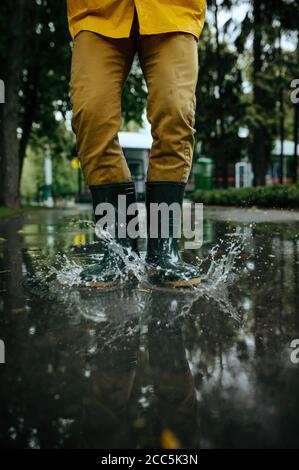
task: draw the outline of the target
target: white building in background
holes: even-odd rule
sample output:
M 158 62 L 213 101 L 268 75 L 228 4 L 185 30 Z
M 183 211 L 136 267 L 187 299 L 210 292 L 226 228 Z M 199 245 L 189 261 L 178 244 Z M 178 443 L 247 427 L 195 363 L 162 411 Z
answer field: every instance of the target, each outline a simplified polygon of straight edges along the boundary
M 272 154 L 273 156 L 272 163 L 267 175 L 267 182 L 268 184 L 280 182 L 280 177 L 281 161 L 280 163 L 281 154 L 283 154 L 283 177 L 284 183 L 292 183 L 291 172 L 291 163 L 293 159 L 295 152 L 295 144 L 293 141 L 285 140 L 282 149 L 281 141 L 276 140 Z M 297 156 L 299 156 L 299 144 L 297 147 Z
M 119 141 L 126 158 L 134 180 L 136 183 L 136 190 L 139 199 L 144 199 L 145 183 L 148 165 L 148 159 L 153 140 L 151 134 L 147 131 L 141 131 L 139 132 L 119 132 Z M 253 185 L 253 173 L 252 166 L 248 159 L 244 159 L 235 165 L 235 175 L 231 175 L 237 188 L 244 187 L 249 187 Z M 272 155 L 274 157 L 268 171 L 267 180 L 268 184 L 279 182 L 280 155 L 281 153 L 281 143 L 277 139 Z M 284 181 L 289 183 L 289 164 L 290 160 L 294 155 L 294 142 L 286 140 L 283 147 L 284 161 Z M 194 189 L 194 182 L 191 181 L 192 174 L 189 181 L 190 190 Z M 245 128 L 243 137 L 249 136 Z M 297 153 L 299 156 L 299 144 Z
M 281 153 L 283 156 L 283 179 L 284 183 L 292 183 L 291 172 L 291 163 L 295 153 L 295 142 L 287 140 L 283 142 L 283 149 L 280 140 L 276 140 L 274 146 L 272 154 L 272 158 L 269 163 L 266 178 L 266 183 L 271 184 L 280 183 L 281 163 Z M 235 184 L 236 188 L 252 186 L 254 176 L 251 163 L 246 159 L 235 164 Z M 297 147 L 297 156 L 299 156 L 299 144 Z
M 254 175 L 252 169 L 252 164 L 247 161 L 241 161 L 235 164 L 235 184 L 236 188 L 249 187 L 251 187 L 253 184 Z
M 54 203 L 52 191 L 53 177 L 53 170 L 51 154 L 50 148 L 47 145 L 45 153 L 44 167 L 45 177 L 44 196 L 45 200 L 44 202 L 46 207 L 50 208 L 54 208 Z
M 118 132 L 119 140 L 134 180 L 136 184 L 136 190 L 138 199 L 143 199 L 145 188 L 144 184 L 146 177 L 148 165 L 148 158 L 152 143 L 152 136 L 146 132 Z
M 283 146 L 283 155 L 286 157 L 292 157 L 294 156 L 295 148 L 295 144 L 293 141 L 285 140 Z M 281 143 L 278 139 L 275 143 L 273 154 L 277 156 L 280 156 L 281 152 Z M 297 147 L 297 155 L 299 155 L 299 144 Z

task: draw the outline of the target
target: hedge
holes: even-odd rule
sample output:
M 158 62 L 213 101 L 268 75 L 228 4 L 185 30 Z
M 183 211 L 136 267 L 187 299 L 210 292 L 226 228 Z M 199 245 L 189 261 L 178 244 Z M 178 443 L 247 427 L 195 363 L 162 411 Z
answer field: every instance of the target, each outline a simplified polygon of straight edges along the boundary
M 255 206 L 259 207 L 286 208 L 299 208 L 299 184 L 287 184 L 281 185 L 277 184 L 274 185 L 259 187 L 223 189 L 205 190 L 197 190 L 191 194 L 191 199 L 195 202 L 200 202 L 209 205 L 236 206 L 245 207 Z

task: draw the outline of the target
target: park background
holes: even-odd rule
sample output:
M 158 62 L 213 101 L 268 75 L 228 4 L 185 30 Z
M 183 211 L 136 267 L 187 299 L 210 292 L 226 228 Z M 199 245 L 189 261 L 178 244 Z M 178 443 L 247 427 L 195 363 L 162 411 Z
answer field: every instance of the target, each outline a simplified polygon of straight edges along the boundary
M 102 253 L 94 235 L 92 205 L 80 203 L 87 194 L 74 152 L 75 138 L 71 130 L 71 109 L 69 98 L 71 39 L 67 28 L 66 3 L 60 0 L 1 0 L 0 6 L 0 78 L 5 85 L 5 104 L 0 104 L 0 346 L 5 345 L 5 364 L 0 364 L 0 448 L 98 449 L 136 449 L 298 448 L 299 424 L 299 353 L 299 187 L 297 177 L 298 104 L 291 102 L 292 82 L 299 79 L 298 48 L 299 1 L 254 0 L 248 1 L 209 1 L 207 20 L 199 45 L 200 74 L 197 89 L 195 165 L 188 185 L 189 197 L 205 203 L 203 222 L 203 246 L 198 250 L 182 250 L 183 259 L 199 268 L 203 278 L 202 285 L 193 290 L 153 289 L 143 274 L 137 273 L 141 282 L 134 288 L 117 285 L 115 290 L 81 289 L 80 274 L 84 268 L 99 261 Z M 150 141 L 149 126 L 145 119 L 146 90 L 137 61 L 123 91 L 123 145 L 136 144 L 130 150 L 146 158 Z M 248 169 L 251 163 L 255 178 L 236 190 L 235 166 L 239 161 Z M 142 261 L 145 254 L 146 240 L 141 238 L 139 245 Z M 53 175 L 52 185 L 45 176 Z
M 244 206 L 257 205 L 275 207 L 299 207 L 298 164 L 298 107 L 296 91 L 291 86 L 299 75 L 299 4 L 293 0 L 208 0 L 207 21 L 198 48 L 200 71 L 196 93 L 197 97 L 195 162 L 189 188 L 193 199 L 210 204 L 239 205 Z M 66 4 L 58 0 L 39 0 L 33 1 L 0 2 L 0 50 L 1 68 L 0 77 L 5 86 L 5 104 L 0 104 L 0 204 L 2 214 L 6 215 L 22 206 L 44 204 L 51 195 L 56 204 L 65 205 L 87 193 L 74 153 L 75 139 L 71 129 L 71 108 L 69 96 L 70 69 L 72 46 L 67 24 Z M 124 88 L 122 131 L 149 133 L 149 126 L 145 119 L 146 88 L 137 59 Z M 236 186 L 235 166 L 238 161 L 244 163 L 246 172 L 252 167 L 252 178 L 243 185 L 251 187 L 237 190 L 227 189 Z M 45 180 L 45 161 L 51 159 L 53 180 Z M 199 157 L 208 157 L 201 160 L 201 166 L 195 165 Z M 203 172 L 197 179 L 195 172 Z M 210 183 L 204 180 L 206 175 L 210 178 Z

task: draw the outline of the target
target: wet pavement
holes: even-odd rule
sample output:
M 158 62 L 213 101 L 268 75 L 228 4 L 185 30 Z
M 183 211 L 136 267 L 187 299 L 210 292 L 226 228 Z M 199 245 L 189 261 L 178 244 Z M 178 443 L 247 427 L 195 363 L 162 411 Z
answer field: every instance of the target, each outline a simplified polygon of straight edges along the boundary
M 141 285 L 107 291 L 81 289 L 75 282 L 83 265 L 93 257 L 89 250 L 81 248 L 93 242 L 93 228 L 83 221 L 91 220 L 91 210 L 82 206 L 75 209 L 34 211 L 25 217 L 0 222 L 0 339 L 4 341 L 6 364 L 0 364 L 0 448 L 250 448 L 299 447 L 299 365 L 291 361 L 291 341 L 299 337 L 299 213 L 274 211 L 223 209 L 206 209 L 204 224 L 204 244 L 201 250 L 184 253 L 184 259 L 200 263 L 203 273 L 207 273 L 206 282 L 200 287 L 187 292 L 153 288 L 141 280 Z

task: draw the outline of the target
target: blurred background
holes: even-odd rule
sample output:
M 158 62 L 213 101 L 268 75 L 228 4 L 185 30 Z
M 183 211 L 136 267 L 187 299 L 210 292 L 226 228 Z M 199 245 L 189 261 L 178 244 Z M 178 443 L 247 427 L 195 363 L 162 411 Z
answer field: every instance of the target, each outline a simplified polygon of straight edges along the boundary
M 193 171 L 187 188 L 194 199 L 210 203 L 242 205 L 256 204 L 299 207 L 298 166 L 298 117 L 299 77 L 299 2 L 294 0 L 209 0 L 207 21 L 199 43 L 200 74 L 197 87 L 196 142 Z M 17 0 L 13 2 L 2 0 L 0 7 L 0 77 L 1 81 L 0 128 L 0 207 L 17 208 L 21 205 L 41 205 L 66 207 L 77 201 L 83 202 L 89 198 L 75 150 L 75 139 L 71 129 L 71 109 L 69 97 L 70 68 L 72 45 L 68 30 L 65 3 L 58 0 Z M 138 187 L 138 194 L 142 200 L 148 155 L 151 143 L 150 128 L 145 116 L 146 88 L 137 59 L 124 88 L 123 101 L 123 122 L 120 139 Z M 228 188 L 241 188 L 232 193 Z
M 196 134 L 195 158 L 188 186 L 188 197 L 204 203 L 203 244 L 201 250 L 183 250 L 184 259 L 198 266 L 205 282 L 197 289 L 184 292 L 165 289 L 154 290 L 142 279 L 139 287 L 92 292 L 80 288 L 80 274 L 83 267 L 100 259 L 95 239 L 89 198 L 75 150 L 75 138 L 72 132 L 69 88 L 72 45 L 66 19 L 66 2 L 59 0 L 0 0 L 0 338 L 5 344 L 6 366 L 0 366 L 0 448 L 192 448 L 298 448 L 299 383 L 298 364 L 291 359 L 293 341 L 299 337 L 299 210 L 299 196 L 298 157 L 299 56 L 298 47 L 299 2 L 287 0 L 209 0 L 207 20 L 198 48 L 200 71 L 197 89 Z M 150 128 L 145 116 L 146 89 L 137 59 L 124 89 L 122 127 L 119 137 L 136 182 L 139 198 L 143 200 L 144 184 L 151 141 Z M 247 209 L 212 207 L 207 205 L 251 207 Z M 146 240 L 141 240 L 141 252 L 143 257 Z

